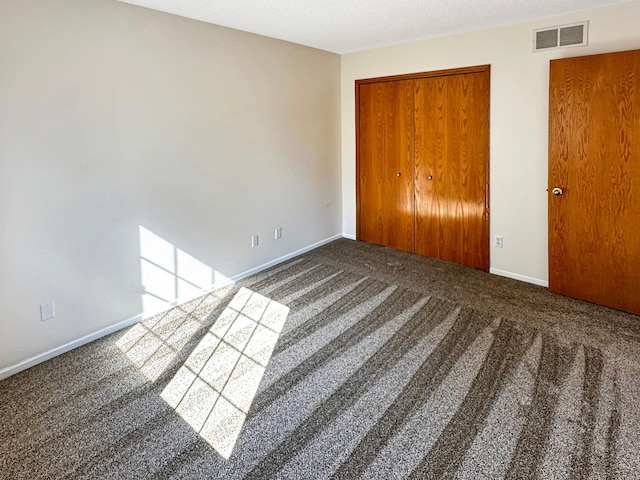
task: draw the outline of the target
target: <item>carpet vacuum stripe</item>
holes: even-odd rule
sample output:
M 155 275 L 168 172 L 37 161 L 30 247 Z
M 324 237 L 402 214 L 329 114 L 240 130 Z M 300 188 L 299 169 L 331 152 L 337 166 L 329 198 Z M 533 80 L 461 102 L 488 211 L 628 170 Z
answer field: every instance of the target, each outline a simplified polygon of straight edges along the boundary
M 381 293 L 388 286 L 378 281 L 365 279 L 350 291 L 345 290 L 342 296 L 332 304 L 320 312 L 313 316 L 297 327 L 284 333 L 279 339 L 274 351 L 275 356 L 299 342 L 308 337 L 328 323 L 335 321 L 338 317 L 346 315 L 357 308 L 367 300 Z
M 550 437 L 554 412 L 558 401 L 559 391 L 577 352 L 575 345 L 562 345 L 554 338 L 544 335 L 543 339 L 542 352 L 537 375 L 532 405 L 528 410 L 526 422 L 518 442 L 517 448 L 506 476 L 507 479 L 537 478 L 540 474 L 540 469 Z
M 419 299 L 419 294 L 397 289 L 371 313 L 362 317 L 358 322 L 343 332 L 336 338 L 305 359 L 301 364 L 274 383 L 267 390 L 262 391 L 252 406 L 251 416 L 257 414 L 267 407 L 283 394 L 307 377 L 324 364 L 352 347 L 386 323 L 392 320 L 405 309 L 409 307 Z
M 367 467 L 385 446 L 389 440 L 409 419 L 419 405 L 425 402 L 447 375 L 460 355 L 467 349 L 484 328 L 488 327 L 491 322 L 490 318 L 468 309 L 463 309 L 451 329 L 437 347 L 414 374 L 409 383 L 387 410 L 382 418 L 368 433 L 334 475 L 333 479 L 346 479 L 357 478 L 365 471 Z
M 521 329 L 512 322 L 503 320 L 494 335 L 494 340 L 477 376 L 462 403 L 432 448 L 426 454 L 422 462 L 411 474 L 410 479 L 433 478 L 453 478 L 462 462 L 467 451 L 482 427 L 492 407 L 505 383 L 509 380 L 513 371 L 533 340 L 533 332 Z
M 420 339 L 431 331 L 451 313 L 452 309 L 443 309 L 443 301 L 433 300 L 428 303 L 408 321 L 362 366 L 351 376 L 346 380 L 340 388 L 289 435 L 287 439 L 261 461 L 246 477 L 247 479 L 258 478 L 272 478 L 294 455 L 308 444 L 316 434 L 326 427 L 341 413 L 350 406 L 387 370 L 400 360 L 404 354 L 414 346 Z M 393 317 L 401 312 L 392 312 Z
M 580 437 L 578 440 L 579 447 L 572 459 L 571 466 L 571 474 L 572 478 L 590 478 L 593 468 L 591 460 L 596 453 L 594 449 L 597 414 L 600 401 L 600 392 L 604 367 L 604 360 L 602 352 L 592 347 L 587 347 L 584 349 L 585 355 L 585 362 L 582 400 L 583 398 L 580 422 L 581 426 Z

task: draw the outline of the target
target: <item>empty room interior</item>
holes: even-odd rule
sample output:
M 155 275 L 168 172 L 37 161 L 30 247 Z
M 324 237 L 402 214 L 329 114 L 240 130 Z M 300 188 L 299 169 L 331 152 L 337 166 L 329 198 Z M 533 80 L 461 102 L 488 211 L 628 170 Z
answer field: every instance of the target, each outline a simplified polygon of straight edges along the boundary
M 351 479 L 640 479 L 640 0 L 484 1 L 332 1 L 0 0 L 0 478 Z

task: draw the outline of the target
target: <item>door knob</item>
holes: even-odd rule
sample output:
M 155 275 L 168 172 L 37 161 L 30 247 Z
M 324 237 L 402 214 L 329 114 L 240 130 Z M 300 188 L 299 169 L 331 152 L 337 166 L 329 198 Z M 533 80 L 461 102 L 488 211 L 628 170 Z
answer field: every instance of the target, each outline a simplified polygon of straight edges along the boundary
M 561 188 L 557 187 L 556 187 L 552 189 L 553 196 L 554 195 L 558 196 L 563 194 L 563 190 Z

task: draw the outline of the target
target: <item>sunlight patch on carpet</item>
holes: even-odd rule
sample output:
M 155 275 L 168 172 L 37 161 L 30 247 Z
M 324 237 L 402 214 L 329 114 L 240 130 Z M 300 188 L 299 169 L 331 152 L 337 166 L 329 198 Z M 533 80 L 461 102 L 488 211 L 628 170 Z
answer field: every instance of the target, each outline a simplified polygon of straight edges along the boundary
M 177 308 L 166 313 L 142 321 L 129 328 L 116 343 L 119 348 L 147 379 L 151 381 L 156 381 L 169 366 L 179 352 L 191 339 L 201 326 L 201 322 L 195 317 Z
M 163 399 L 224 458 L 228 458 L 231 454 L 281 331 L 289 312 L 289 308 L 246 288 L 241 288 L 161 394 Z

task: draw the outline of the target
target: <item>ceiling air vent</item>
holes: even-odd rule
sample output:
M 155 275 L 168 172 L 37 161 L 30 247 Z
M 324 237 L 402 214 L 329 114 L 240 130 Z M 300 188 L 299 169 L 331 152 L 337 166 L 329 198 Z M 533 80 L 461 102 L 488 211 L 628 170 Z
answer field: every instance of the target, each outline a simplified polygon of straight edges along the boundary
M 587 46 L 588 21 L 578 23 L 560 26 L 543 28 L 534 30 L 533 34 L 533 51 L 538 51 L 573 46 Z

